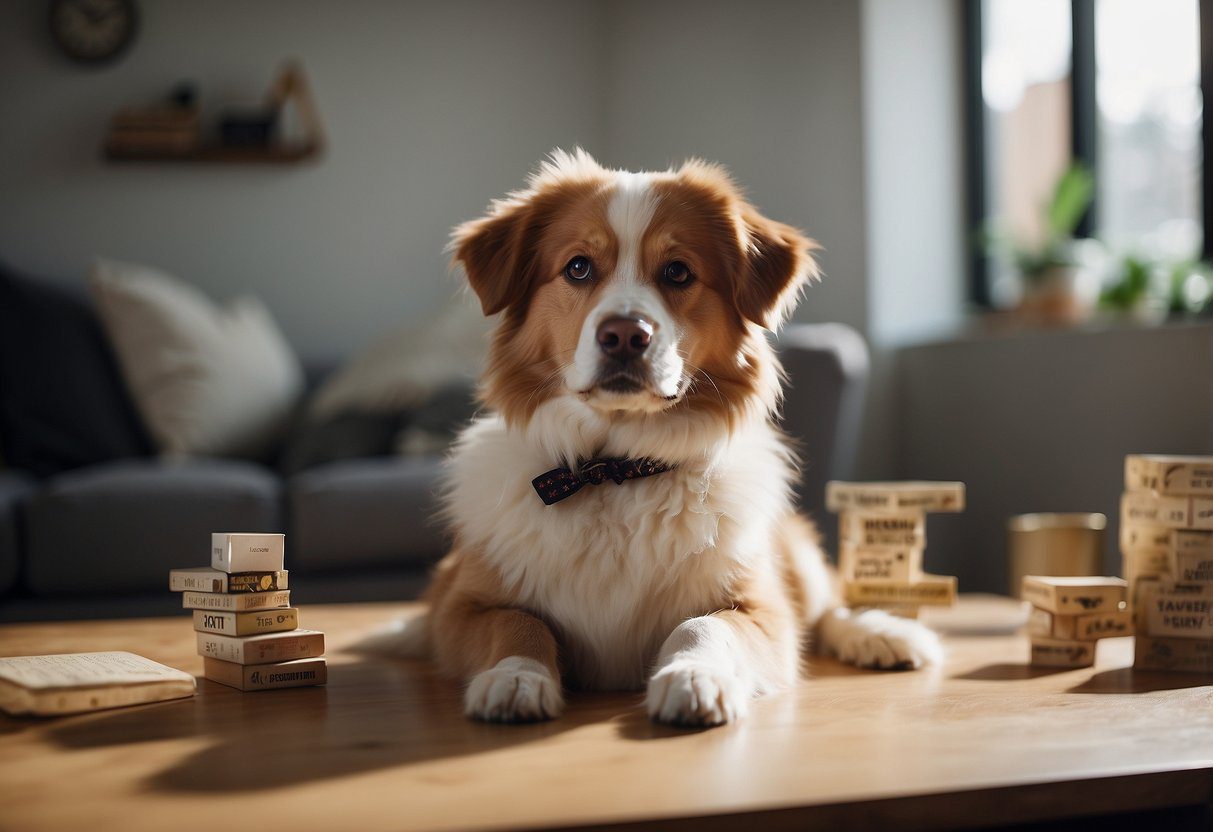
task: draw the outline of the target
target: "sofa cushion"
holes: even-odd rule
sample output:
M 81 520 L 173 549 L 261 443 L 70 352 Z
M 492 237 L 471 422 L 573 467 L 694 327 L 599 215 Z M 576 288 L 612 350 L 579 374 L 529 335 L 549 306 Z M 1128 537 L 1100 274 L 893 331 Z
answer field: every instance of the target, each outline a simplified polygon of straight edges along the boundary
M 26 586 L 38 594 L 138 591 L 167 587 L 167 572 L 173 567 L 208 565 L 210 534 L 216 530 L 281 532 L 279 480 L 266 469 L 250 463 L 220 460 L 200 460 L 178 463 L 144 460 L 101 465 L 54 477 L 27 505 L 27 555 Z
M 91 286 L 124 377 L 152 437 L 161 451 L 172 456 L 219 456 L 265 460 L 280 443 L 304 384 L 300 363 L 266 307 L 253 297 L 239 298 L 221 307 L 193 286 L 151 267 L 98 259 L 91 274 Z
M 97 315 L 83 290 L 24 276 L 0 264 L 0 452 L 7 465 L 45 476 L 82 466 L 129 457 L 147 456 L 151 445 L 130 399 Z
M 22 530 L 20 525 L 21 515 L 19 510 L 22 504 L 35 490 L 35 484 L 32 479 L 16 471 L 0 470 L 0 596 L 12 590 L 17 581 L 21 559 Z
M 439 457 L 422 458 L 383 458 L 338 462 L 313 468 L 291 478 L 287 483 L 288 537 L 288 556 L 295 569 L 321 571 L 373 565 L 397 566 L 428 564 L 445 552 L 446 542 L 442 526 L 437 519 L 439 478 L 442 465 Z

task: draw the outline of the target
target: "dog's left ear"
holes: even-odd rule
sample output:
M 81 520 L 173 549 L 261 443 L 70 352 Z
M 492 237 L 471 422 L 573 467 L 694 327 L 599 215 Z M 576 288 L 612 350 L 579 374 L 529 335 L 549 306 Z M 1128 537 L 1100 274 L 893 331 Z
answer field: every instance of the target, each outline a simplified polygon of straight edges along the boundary
M 746 203 L 741 212 L 743 267 L 735 288 L 735 304 L 744 317 L 772 331 L 784 323 L 795 307 L 804 286 L 820 274 L 812 253 L 819 248 L 818 244 L 793 227 L 766 218 Z
M 454 261 L 463 266 L 470 286 L 479 298 L 484 314 L 490 316 L 525 300 L 530 290 L 535 270 L 533 238 L 535 234 L 532 203 L 528 199 L 517 197 L 495 202 L 487 216 L 461 224 L 453 230 L 449 247 Z

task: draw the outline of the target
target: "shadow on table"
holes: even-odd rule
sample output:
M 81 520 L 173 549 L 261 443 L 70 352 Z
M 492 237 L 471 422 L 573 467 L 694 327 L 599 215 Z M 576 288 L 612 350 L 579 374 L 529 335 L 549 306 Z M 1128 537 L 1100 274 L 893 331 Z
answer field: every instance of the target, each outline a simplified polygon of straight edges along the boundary
M 986 665 L 967 672 L 953 676 L 954 679 L 981 681 L 1018 681 L 1042 677 L 1064 672 L 1070 672 L 1073 668 L 1063 668 L 1034 666 L 1027 663 L 1012 663 L 1006 662 Z
M 330 664 L 328 686 L 262 692 L 244 693 L 201 679 L 198 696 L 191 699 L 79 717 L 48 729 L 48 740 L 69 749 L 196 738 L 210 742 L 202 749 L 178 758 L 166 756 L 169 765 L 146 783 L 151 789 L 175 792 L 251 792 L 428 761 L 478 754 L 546 739 L 585 724 L 618 719 L 625 726 L 648 722 L 636 696 L 591 696 L 583 705 L 575 695 L 573 708 L 560 720 L 524 725 L 487 724 L 466 720 L 461 711 L 461 686 L 437 677 L 424 662 L 372 660 Z M 153 744 L 147 751 L 150 756 L 159 753 Z M 640 727 L 620 727 L 635 734 Z
M 1093 675 L 1083 682 L 1068 689 L 1070 693 L 1118 694 L 1133 693 L 1145 693 L 1163 690 L 1174 690 L 1213 685 L 1213 675 L 1207 674 L 1135 670 L 1132 666 L 1099 672 Z

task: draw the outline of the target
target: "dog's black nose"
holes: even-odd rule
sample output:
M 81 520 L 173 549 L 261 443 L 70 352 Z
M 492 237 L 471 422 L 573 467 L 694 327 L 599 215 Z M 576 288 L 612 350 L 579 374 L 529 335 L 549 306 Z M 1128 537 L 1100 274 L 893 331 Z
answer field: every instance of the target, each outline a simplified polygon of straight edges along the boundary
M 626 361 L 640 356 L 649 346 L 653 332 L 653 325 L 643 318 L 629 317 L 618 317 L 605 320 L 599 326 L 597 332 L 597 341 L 604 354 L 621 361 Z

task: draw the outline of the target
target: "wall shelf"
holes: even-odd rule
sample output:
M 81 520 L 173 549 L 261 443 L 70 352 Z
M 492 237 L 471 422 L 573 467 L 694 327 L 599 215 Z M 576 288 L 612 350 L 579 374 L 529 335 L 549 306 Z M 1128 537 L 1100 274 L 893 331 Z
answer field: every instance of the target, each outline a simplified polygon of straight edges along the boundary
M 107 161 L 125 162 L 158 162 L 258 164 L 290 164 L 302 162 L 318 155 L 321 147 L 313 144 L 294 146 L 250 147 L 205 146 L 189 150 L 134 150 L 107 148 L 102 152 Z

